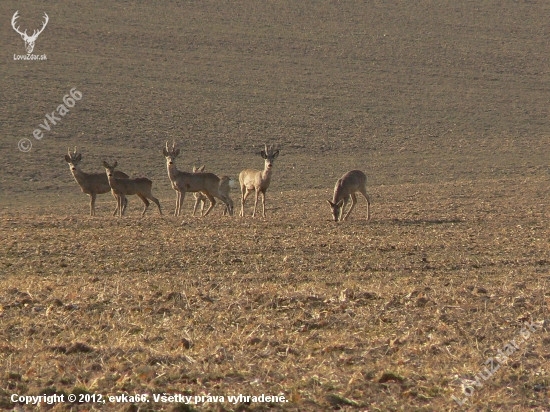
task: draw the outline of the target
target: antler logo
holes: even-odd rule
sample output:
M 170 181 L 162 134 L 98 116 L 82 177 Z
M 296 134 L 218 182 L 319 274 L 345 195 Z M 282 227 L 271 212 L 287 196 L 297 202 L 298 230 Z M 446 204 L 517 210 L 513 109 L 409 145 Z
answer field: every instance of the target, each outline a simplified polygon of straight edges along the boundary
M 13 29 L 19 34 L 20 34 L 25 43 L 25 47 L 28 54 L 32 53 L 34 48 L 36 39 L 44 29 L 48 23 L 49 19 L 48 15 L 44 11 L 44 21 L 42 27 L 38 30 L 34 30 L 32 36 L 27 36 L 27 29 L 23 32 L 19 31 L 19 27 L 20 26 L 16 27 L 16 21 L 18 17 L 18 11 L 16 11 L 12 18 L 12 21 L 11 21 Z

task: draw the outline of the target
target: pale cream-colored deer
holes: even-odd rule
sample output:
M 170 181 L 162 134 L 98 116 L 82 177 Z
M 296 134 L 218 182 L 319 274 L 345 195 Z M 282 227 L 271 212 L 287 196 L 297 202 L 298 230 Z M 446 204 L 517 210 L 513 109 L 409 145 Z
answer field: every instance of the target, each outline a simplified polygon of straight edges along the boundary
M 235 181 L 228 176 L 224 175 L 220 177 L 220 192 L 226 195 L 230 203 L 232 209 L 233 207 L 233 202 L 230 196 L 230 190 L 234 187 Z M 196 211 L 199 205 L 201 205 L 201 218 L 204 214 L 204 209 L 207 199 L 207 197 L 201 192 L 194 192 L 193 195 L 195 199 L 195 202 L 193 210 L 193 216 L 195 216 Z M 205 167 L 204 165 L 200 167 L 193 166 L 193 173 L 204 172 Z M 224 216 L 228 214 L 228 206 L 224 205 L 224 207 L 222 215 Z
M 370 220 L 370 200 L 366 189 L 367 177 L 361 170 L 352 170 L 343 175 L 336 183 L 332 201 L 327 201 L 331 207 L 334 221 L 346 220 L 349 215 L 355 207 L 357 201 L 356 192 L 360 192 L 364 196 L 367 201 L 367 219 Z M 345 208 L 349 201 L 350 196 L 352 202 L 351 206 L 346 215 L 342 218 Z
M 148 199 L 152 200 L 158 207 L 159 213 L 162 216 L 161 206 L 157 198 L 154 197 L 151 192 L 152 188 L 152 181 L 147 178 L 117 178 L 115 175 L 115 169 L 118 164 L 116 160 L 113 165 L 109 165 L 106 161 L 103 161 L 103 166 L 105 167 L 107 178 L 113 194 L 117 199 L 119 210 L 119 217 L 123 217 L 124 210 L 121 206 L 126 202 L 126 195 L 136 195 L 144 202 L 144 208 L 141 217 L 143 217 L 148 209 L 149 203 Z
M 216 203 L 215 198 L 220 199 L 226 206 L 230 215 L 233 215 L 233 202 L 220 188 L 221 178 L 212 173 L 207 173 L 203 172 L 191 173 L 178 170 L 175 164 L 175 160 L 181 151 L 176 148 L 176 144 L 174 141 L 172 149 L 169 149 L 167 141 L 166 146 L 162 151 L 166 159 L 168 175 L 174 189 L 177 193 L 176 207 L 174 215 L 179 216 L 182 212 L 182 207 L 186 192 L 202 192 L 211 203 L 204 216 L 207 216 Z
M 241 211 L 240 216 L 244 216 L 244 210 L 246 199 L 252 191 L 255 191 L 255 199 L 254 208 L 252 216 L 255 217 L 259 194 L 262 194 L 263 217 L 266 218 L 265 207 L 265 194 L 270 184 L 272 176 L 272 169 L 274 161 L 279 156 L 279 150 L 274 150 L 272 145 L 269 149 L 266 143 L 265 149 L 260 152 L 261 157 L 263 158 L 265 162 L 263 170 L 246 169 L 241 172 L 239 176 L 239 179 L 241 191 Z
M 69 148 L 68 153 L 65 157 L 66 162 L 68 163 L 72 174 L 74 178 L 79 185 L 82 191 L 90 196 L 90 216 L 95 216 L 95 203 L 97 195 L 111 192 L 111 188 L 107 177 L 105 173 L 86 173 L 81 170 L 79 164 L 82 159 L 82 155 L 77 152 L 76 146 L 72 155 Z M 119 178 L 128 178 L 128 175 L 120 171 L 116 171 L 115 176 Z M 113 213 L 113 217 L 119 209 L 117 200 L 117 205 Z M 126 208 L 127 200 L 124 201 L 123 208 Z

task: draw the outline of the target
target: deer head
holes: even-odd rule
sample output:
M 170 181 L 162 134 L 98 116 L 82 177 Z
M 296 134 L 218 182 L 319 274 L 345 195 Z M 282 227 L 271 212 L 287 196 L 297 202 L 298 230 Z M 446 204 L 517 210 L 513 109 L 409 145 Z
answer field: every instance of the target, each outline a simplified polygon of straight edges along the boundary
M 275 160 L 279 154 L 279 150 L 275 150 L 272 145 L 269 148 L 267 144 L 265 144 L 265 150 L 261 151 L 260 153 L 261 157 L 265 160 L 265 169 L 267 170 L 271 169 L 272 166 Z
M 36 39 L 44 29 L 48 23 L 49 19 L 48 15 L 44 11 L 44 21 L 42 27 L 38 30 L 34 30 L 32 36 L 27 36 L 27 29 L 24 33 L 19 30 L 19 26 L 16 27 L 16 20 L 19 16 L 18 15 L 18 11 L 16 11 L 12 18 L 12 21 L 11 21 L 13 29 L 19 34 L 20 34 L 25 43 L 25 46 L 28 54 L 32 53 L 34 48 Z
M 77 153 L 77 147 L 75 147 L 74 151 L 71 155 L 70 148 L 68 150 L 68 154 L 64 156 L 67 163 L 68 163 L 71 171 L 76 171 L 78 167 L 78 163 L 81 161 L 82 157 L 81 153 Z
M 115 176 L 115 169 L 118 164 L 116 159 L 112 165 L 110 165 L 105 161 L 103 161 L 103 165 L 106 170 L 106 173 L 109 179 Z
M 335 203 L 332 202 L 327 200 L 331 208 L 333 216 L 334 221 L 337 222 L 341 219 L 342 211 L 343 213 L 343 209 L 342 207 L 344 203 L 344 199 L 341 199 L 339 202 Z
M 167 143 L 166 141 L 166 146 L 163 150 L 163 154 L 165 157 L 167 161 L 167 165 L 170 166 L 174 165 L 175 159 L 179 154 L 180 152 L 180 148 L 176 149 L 176 142 L 173 143 L 172 149 L 169 149 L 168 141 Z

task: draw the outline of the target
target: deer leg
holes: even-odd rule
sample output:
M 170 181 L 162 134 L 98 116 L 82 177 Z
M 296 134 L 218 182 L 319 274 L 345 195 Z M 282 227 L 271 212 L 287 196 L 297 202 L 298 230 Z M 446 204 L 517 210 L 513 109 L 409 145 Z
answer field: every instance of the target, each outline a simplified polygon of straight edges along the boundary
M 233 216 L 233 203 L 230 197 L 227 195 L 221 193 L 219 194 L 219 198 L 224 204 L 224 209 L 222 213 L 222 215 L 226 215 L 226 213 L 228 213 Z
M 125 194 L 121 194 L 119 197 L 119 202 L 120 202 L 119 206 L 119 210 L 120 216 L 123 216 L 125 212 L 127 203 L 127 198 Z
M 207 210 L 205 214 L 204 213 L 204 217 L 206 217 L 215 205 L 216 203 L 215 199 L 209 193 L 205 193 L 206 196 L 210 202 L 210 205 Z
M 256 190 L 255 193 L 255 200 L 253 212 L 252 217 L 255 217 L 257 206 L 259 195 L 259 190 Z
M 356 204 L 357 200 L 355 193 L 352 193 L 351 196 L 352 203 L 350 208 L 347 213 L 343 219 L 345 221 L 354 208 Z
M 244 209 L 246 200 L 248 197 L 251 191 L 250 191 L 243 186 L 242 198 L 241 205 L 241 216 L 244 217 Z
M 180 190 L 179 195 L 178 213 L 178 216 L 182 216 L 184 212 L 182 208 L 183 208 L 184 199 L 186 194 L 186 192 L 181 192 Z
M 228 195 L 227 197 L 228 203 L 227 203 L 225 208 L 224 211 L 224 215 L 228 214 L 231 216 L 233 216 L 234 212 L 234 205 L 232 200 Z
M 178 216 L 179 215 L 178 210 L 179 206 L 180 192 L 178 191 L 176 191 L 176 205 L 174 213 L 174 216 Z
M 370 200 L 367 192 L 365 187 L 363 187 L 359 189 L 361 190 L 360 191 L 367 201 L 367 220 L 370 220 Z
M 178 191 L 178 198 L 177 211 L 177 215 L 175 216 L 180 216 L 182 213 L 182 207 L 186 193 L 187 192 Z
M 141 217 L 143 217 L 145 214 L 149 206 L 149 201 L 143 195 L 139 194 L 137 196 L 143 201 L 144 205 L 144 209 L 143 209 Z
M 113 198 L 114 196 L 116 206 L 113 213 L 113 216 L 116 216 L 119 210 L 119 203 L 118 196 L 113 193 L 112 192 Z
M 113 211 L 113 216 L 118 216 L 119 214 L 119 197 L 114 193 L 112 193 L 113 197 L 114 197 L 116 206 L 114 212 Z
M 96 193 L 91 193 L 90 196 L 91 197 L 90 204 L 90 216 L 95 216 L 95 207 Z
M 225 203 L 222 213 L 222 216 L 226 216 L 229 212 L 229 208 L 231 207 L 231 209 L 233 208 L 233 204 L 232 200 L 228 197 L 228 201 L 230 201 L 231 205 L 231 206 L 228 204 L 230 203 Z
M 124 195 L 116 195 L 117 199 L 117 203 L 118 213 L 119 217 L 122 217 L 124 211 L 122 206 L 124 201 Z
M 265 197 L 266 195 L 265 191 L 262 191 L 262 201 L 263 215 L 264 219 L 266 217 L 265 208 Z
M 196 212 L 197 209 L 200 201 L 200 199 L 197 195 L 197 193 L 192 194 L 194 195 L 195 201 L 193 210 L 193 214 L 191 215 L 195 216 Z
M 111 192 L 115 200 L 116 207 L 115 208 L 112 216 L 116 216 L 117 213 L 119 208 L 118 203 L 118 198 L 115 194 Z
M 241 186 L 241 209 L 240 216 L 243 217 L 244 217 L 244 206 L 246 198 L 245 195 L 246 191 L 244 186 Z
M 159 211 L 159 213 L 162 217 L 162 212 L 160 203 L 158 199 L 151 194 L 148 194 L 147 198 L 154 202 L 157 206 Z
M 201 199 L 201 217 L 204 216 L 204 211 L 206 203 L 206 200 L 205 199 Z
M 340 210 L 339 221 L 343 221 L 344 220 L 345 210 L 352 196 L 348 195 L 344 197 L 342 206 Z

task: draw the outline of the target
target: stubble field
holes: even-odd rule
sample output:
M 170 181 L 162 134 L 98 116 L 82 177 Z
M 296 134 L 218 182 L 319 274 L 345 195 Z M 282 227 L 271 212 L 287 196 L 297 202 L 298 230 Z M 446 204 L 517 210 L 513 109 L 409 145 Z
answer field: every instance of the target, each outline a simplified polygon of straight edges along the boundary
M 5 57 L 1 63 L 0 120 L 2 125 L 0 189 L 0 408 L 13 410 L 12 395 L 68 394 L 103 396 L 107 403 L 41 405 L 52 410 L 338 410 L 377 411 L 420 410 L 549 411 L 548 284 L 550 278 L 547 146 L 549 94 L 547 4 L 543 2 L 367 2 L 80 2 L 49 3 L 4 1 L 0 8 L 5 23 L 19 9 L 21 27 L 39 27 L 43 10 L 51 20 L 36 42 L 34 54 L 47 54 L 47 61 L 14 61 L 11 54 L 24 54 L 23 42 L 8 24 L 0 26 Z M 177 163 L 181 171 L 203 163 L 210 172 L 237 177 L 240 170 L 264 164 L 258 153 L 266 142 L 281 149 L 267 197 L 267 218 L 251 218 L 251 200 L 245 217 L 222 217 L 219 204 L 206 218 L 193 218 L 188 194 L 183 217 L 174 217 L 175 195 L 168 180 L 162 146 L 175 140 L 183 152 Z M 101 162 L 117 160 L 122 171 L 153 180 L 153 193 L 162 201 L 164 217 L 152 206 L 143 219 L 135 196 L 122 220 L 111 216 L 115 204 L 110 194 L 98 197 L 96 218 L 89 217 L 88 199 L 79 189 L 62 157 L 74 145 L 83 155 L 83 171 L 102 171 Z M 368 222 L 363 197 L 347 222 L 330 222 L 329 200 L 336 179 L 352 168 L 368 174 L 373 216 Z M 31 135 L 74 86 L 84 97 L 39 141 Z M 194 403 L 154 402 L 154 395 L 222 396 L 225 402 Z M 286 402 L 228 402 L 228 395 L 284 395 Z M 109 402 L 108 396 L 147 394 L 149 402 Z M 30 138 L 34 148 L 26 154 L 16 148 L 21 138 Z M 487 376 L 490 357 L 499 369 Z M 231 196 L 240 209 L 238 189 Z M 498 353 L 509 350 L 506 363 Z M 19 405 L 25 411 L 39 406 Z

